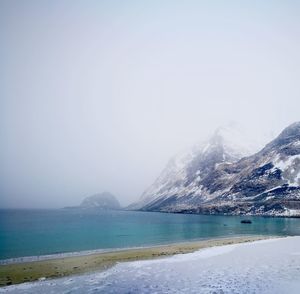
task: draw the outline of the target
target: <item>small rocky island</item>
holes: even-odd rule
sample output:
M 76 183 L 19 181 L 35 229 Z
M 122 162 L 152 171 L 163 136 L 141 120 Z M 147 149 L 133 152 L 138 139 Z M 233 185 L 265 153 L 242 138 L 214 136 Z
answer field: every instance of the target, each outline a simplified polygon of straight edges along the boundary
M 104 193 L 99 193 L 85 198 L 82 202 L 79 207 L 82 208 L 90 208 L 107 209 L 120 210 L 121 206 L 119 202 L 116 197 L 112 194 L 108 192 L 102 192 Z

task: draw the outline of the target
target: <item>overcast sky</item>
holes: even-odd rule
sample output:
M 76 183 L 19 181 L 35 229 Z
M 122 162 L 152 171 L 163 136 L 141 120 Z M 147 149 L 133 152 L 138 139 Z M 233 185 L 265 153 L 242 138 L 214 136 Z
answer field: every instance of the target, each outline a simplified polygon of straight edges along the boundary
M 106 190 L 115 194 L 124 205 L 138 199 L 144 189 L 152 183 L 172 155 L 209 135 L 218 126 L 235 120 L 258 137 L 276 136 L 287 125 L 300 119 L 300 7 L 297 1 L 116 1 L 26 1 L 0 0 L 0 207 L 59 207 L 78 204 L 85 196 Z

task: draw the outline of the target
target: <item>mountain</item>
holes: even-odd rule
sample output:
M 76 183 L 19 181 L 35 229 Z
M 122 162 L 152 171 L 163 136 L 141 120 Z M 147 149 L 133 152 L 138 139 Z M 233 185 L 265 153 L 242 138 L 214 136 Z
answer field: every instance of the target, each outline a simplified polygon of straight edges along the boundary
M 146 207 L 151 207 L 152 203 L 156 205 L 158 200 L 164 202 L 167 200 L 171 201 L 184 202 L 193 194 L 194 201 L 197 202 L 211 196 L 205 191 L 204 180 L 209 174 L 213 172 L 218 165 L 224 163 L 232 163 L 252 153 L 257 149 L 237 126 L 220 127 L 216 130 L 211 138 L 194 146 L 190 149 L 172 158 L 155 182 L 144 192 L 140 200 L 136 203 L 131 205 L 129 209 L 140 209 Z
M 121 209 L 120 203 L 119 202 L 116 198 L 115 196 L 108 192 L 104 192 L 102 193 L 96 194 L 85 198 L 80 205 L 80 208 L 90 208 L 109 209 L 117 209 L 115 210 Z
M 251 155 L 245 140 L 225 128 L 218 129 L 208 142 L 198 146 L 194 151 L 172 159 L 157 180 L 143 194 L 140 201 L 132 206 L 133 209 L 170 212 L 220 214 L 244 214 L 290 216 L 300 216 L 300 121 L 288 127 L 274 140 L 269 143 L 260 151 Z

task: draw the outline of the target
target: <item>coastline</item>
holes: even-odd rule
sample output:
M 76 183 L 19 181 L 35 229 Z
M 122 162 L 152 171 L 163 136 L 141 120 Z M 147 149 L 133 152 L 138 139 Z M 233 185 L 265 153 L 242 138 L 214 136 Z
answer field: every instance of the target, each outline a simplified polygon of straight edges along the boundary
M 4 264 L 0 265 L 0 287 L 35 281 L 42 279 L 49 279 L 81 274 L 96 271 L 104 271 L 109 268 L 120 262 L 155 259 L 179 254 L 190 253 L 202 249 L 211 247 L 227 245 L 250 242 L 275 238 L 275 236 L 266 236 L 247 236 L 223 238 L 178 243 L 148 247 L 125 249 L 120 249 L 112 251 L 91 252 L 75 255 L 25 262 Z M 281 237 L 276 235 L 276 238 Z
M 202 242 L 213 240 L 233 239 L 240 238 L 249 238 L 254 236 L 257 237 L 257 236 L 269 237 L 273 238 L 273 235 L 235 235 L 230 237 L 226 236 L 222 236 L 187 240 L 180 241 L 170 242 L 159 244 L 152 245 L 152 244 L 142 246 L 126 247 L 107 248 L 86 250 L 74 251 L 68 252 L 54 253 L 42 255 L 35 255 L 29 256 L 15 257 L 4 259 L 0 259 L 0 267 L 3 265 L 18 264 L 22 264 L 43 261 L 48 261 L 60 259 L 78 257 L 91 255 L 95 255 L 105 253 L 113 253 L 121 251 L 128 251 L 144 249 L 152 249 L 157 247 L 161 248 L 162 247 L 169 247 L 169 246 L 186 244 Z M 280 235 L 274 237 L 286 237 Z

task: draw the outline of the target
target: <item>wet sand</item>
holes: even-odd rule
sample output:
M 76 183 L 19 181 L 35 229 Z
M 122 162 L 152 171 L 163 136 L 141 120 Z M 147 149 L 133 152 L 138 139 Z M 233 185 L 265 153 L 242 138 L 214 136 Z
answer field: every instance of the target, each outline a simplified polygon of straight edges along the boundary
M 199 241 L 172 244 L 159 246 L 134 249 L 127 249 L 116 251 L 91 254 L 85 255 L 51 259 L 45 260 L 11 264 L 0 265 L 0 286 L 4 286 L 38 280 L 44 278 L 48 279 L 85 273 L 95 271 L 103 271 L 119 262 L 121 262 L 159 258 L 165 257 L 177 254 L 191 253 L 197 250 L 210 247 L 249 242 L 266 239 L 273 238 L 269 236 L 247 236 L 245 237 L 238 237 L 214 239 Z

